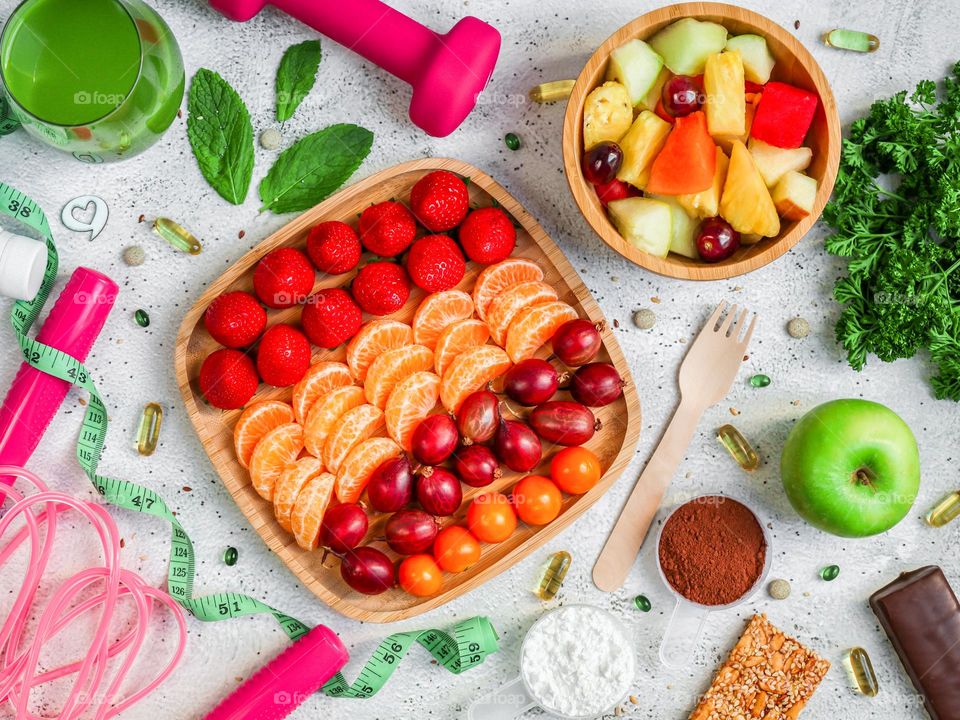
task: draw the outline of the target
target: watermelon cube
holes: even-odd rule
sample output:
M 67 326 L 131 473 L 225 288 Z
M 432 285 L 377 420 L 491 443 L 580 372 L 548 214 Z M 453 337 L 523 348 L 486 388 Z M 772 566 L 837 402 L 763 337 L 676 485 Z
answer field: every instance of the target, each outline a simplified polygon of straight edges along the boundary
M 780 82 L 768 82 L 765 86 L 755 114 L 750 136 L 779 148 L 796 148 L 801 146 L 813 120 L 819 101 L 815 93 Z

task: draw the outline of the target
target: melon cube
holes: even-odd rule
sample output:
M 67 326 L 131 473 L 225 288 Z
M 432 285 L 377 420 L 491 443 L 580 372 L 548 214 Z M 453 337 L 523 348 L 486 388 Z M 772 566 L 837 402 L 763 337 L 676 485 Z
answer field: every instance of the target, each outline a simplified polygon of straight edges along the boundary
M 671 239 L 669 249 L 670 251 L 692 259 L 699 259 L 699 254 L 696 245 L 696 239 L 699 228 L 699 221 L 692 217 L 678 201 L 678 199 L 672 196 L 646 195 L 652 199 L 663 202 L 669 206 L 671 211 Z
M 688 17 L 672 23 L 655 34 L 649 41 L 651 47 L 663 58 L 664 64 L 674 73 L 680 75 L 702 75 L 708 57 L 723 50 L 727 42 L 727 31 L 725 27 L 717 23 L 701 21 Z
M 642 102 L 659 77 L 663 62 L 660 56 L 646 43 L 638 39 L 633 39 L 615 49 L 610 55 L 607 71 L 607 80 L 617 81 L 623 85 L 629 94 L 631 104 L 635 106 Z
M 769 81 L 774 66 L 776 62 L 763 37 L 753 34 L 745 34 L 732 37 L 727 41 L 726 47 L 727 51 L 738 51 L 741 55 L 744 68 L 744 73 L 746 80 L 762 85 Z
M 621 236 L 628 242 L 642 251 L 664 258 L 669 253 L 672 236 L 672 220 L 673 214 L 669 205 L 661 201 L 643 197 L 634 197 L 608 202 L 608 211 Z

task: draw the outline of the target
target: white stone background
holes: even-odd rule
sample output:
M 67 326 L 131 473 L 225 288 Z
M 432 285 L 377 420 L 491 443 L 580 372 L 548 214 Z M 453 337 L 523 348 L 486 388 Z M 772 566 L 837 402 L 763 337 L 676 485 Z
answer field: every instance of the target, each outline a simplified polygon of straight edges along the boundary
M 598 504 L 546 546 L 487 584 L 429 614 L 389 626 L 357 623 L 333 612 L 302 587 L 254 533 L 221 484 L 188 422 L 175 382 L 172 359 L 175 334 L 183 315 L 205 288 L 237 258 L 292 218 L 259 213 L 254 191 L 242 207 L 232 207 L 207 188 L 186 141 L 185 119 L 177 121 L 157 146 L 135 160 L 90 168 L 43 147 L 19 133 L 0 141 L 0 179 L 31 195 L 50 214 L 61 256 L 61 280 L 80 263 L 112 275 L 123 292 L 89 361 L 113 418 L 102 470 L 152 486 L 175 508 L 198 547 L 198 592 L 244 590 L 309 623 L 326 623 L 341 636 L 353 654 L 345 673 L 351 678 L 387 632 L 448 625 L 476 614 L 489 616 L 501 635 L 501 651 L 459 678 L 439 669 L 421 649 L 413 648 L 383 692 L 367 701 L 311 697 L 291 718 L 463 718 L 471 700 L 515 676 L 522 634 L 545 609 L 574 601 L 613 609 L 636 639 L 638 704 L 625 706 L 627 716 L 684 719 L 753 611 L 761 612 L 836 663 L 804 714 L 805 718 L 922 718 L 890 645 L 867 606 L 868 595 L 906 569 L 937 562 L 960 589 L 960 560 L 955 550 L 960 524 L 935 531 L 921 521 L 926 508 L 959 483 L 956 462 L 957 405 L 932 398 L 923 358 L 886 365 L 873 359 L 860 375 L 850 370 L 832 335 L 837 309 L 830 292 L 842 265 L 823 251 L 824 228 L 819 225 L 789 254 L 744 278 L 699 284 L 658 277 L 617 256 L 594 235 L 575 208 L 562 171 L 561 127 L 565 104 L 539 105 L 524 101 L 528 88 L 540 82 L 576 76 L 593 49 L 622 24 L 657 5 L 637 0 L 615 2 L 396 0 L 398 8 L 442 31 L 467 12 L 478 15 L 503 31 L 503 50 L 486 100 L 450 138 L 434 139 L 416 130 L 405 116 L 410 93 L 404 85 L 332 42 L 324 41 L 319 81 L 294 118 L 283 127 L 284 143 L 333 122 L 358 122 L 375 131 L 374 149 L 353 180 L 408 159 L 429 156 L 459 157 L 489 172 L 523 203 L 564 250 L 617 330 L 643 405 L 642 435 L 634 462 Z M 589 572 L 617 513 L 677 402 L 676 373 L 688 340 L 721 297 L 745 304 L 763 317 L 749 356 L 727 400 L 707 412 L 672 484 L 665 508 L 694 493 L 724 491 L 746 498 L 773 525 L 773 575 L 792 582 L 792 596 L 779 603 L 760 593 L 742 607 L 712 616 L 695 662 L 675 673 L 662 668 L 656 654 L 673 603 L 657 576 L 648 542 L 621 592 L 605 595 L 592 585 Z M 920 442 L 924 481 L 915 508 L 901 524 L 883 536 L 862 540 L 837 539 L 809 527 L 791 509 L 778 481 L 778 453 L 792 421 L 820 402 L 839 397 L 863 397 L 886 402 L 908 421 Z M 865 111 L 874 99 L 941 75 L 960 56 L 958 0 L 868 0 L 783 2 L 754 0 L 746 3 L 792 32 L 813 52 L 831 81 L 845 125 Z M 284 48 L 315 33 L 271 9 L 244 26 L 227 22 L 199 0 L 154 0 L 181 43 L 189 76 L 202 65 L 223 73 L 250 105 L 256 133 L 273 126 L 274 73 Z M 213 624 L 189 620 L 188 652 L 173 677 L 125 718 L 197 718 L 288 643 L 271 618 L 262 616 Z M 72 454 L 81 416 L 80 395 L 72 392 L 29 466 L 56 486 L 81 497 L 93 495 Z M 124 563 L 159 585 L 164 577 L 169 528 L 164 523 L 115 509 L 113 514 L 126 540 Z M 68 232 L 56 218 L 66 201 L 83 194 L 101 195 L 110 206 L 110 223 L 96 241 Z M 731 405 L 742 412 L 734 421 L 756 444 L 764 465 L 751 476 L 742 472 L 716 443 L 714 430 L 730 419 Z M 175 253 L 136 220 L 141 215 L 175 217 L 204 240 L 204 252 L 198 258 Z M 542 560 L 559 548 L 571 550 L 575 561 L 557 601 L 544 605 L 529 590 Z M 855 695 L 839 663 L 844 650 L 857 644 L 869 649 L 883 689 L 874 700 Z M 141 407 L 156 400 L 167 408 L 160 448 L 151 458 L 139 457 L 132 446 Z M 883 41 L 875 55 L 844 53 L 821 46 L 819 35 L 836 26 L 874 31 Z M 0 354 L 0 385 L 7 386 L 20 360 L 9 328 Z M 659 321 L 649 333 L 634 329 L 630 315 L 639 307 L 652 307 Z M 784 324 L 796 314 L 809 319 L 813 333 L 803 341 L 788 337 Z M 133 243 L 146 248 L 147 263 L 131 269 L 119 259 L 123 248 Z M 254 187 L 276 155 L 258 147 Z M 818 569 L 833 562 L 843 569 L 833 584 L 818 580 Z M 631 598 L 642 591 L 654 604 L 649 615 L 634 610 Z M 773 377 L 768 389 L 751 389 L 746 380 L 757 371 Z M 501 137 L 512 130 L 524 140 L 519 152 L 507 151 Z M 228 544 L 240 549 L 237 566 L 226 567 L 220 557 Z M 148 329 L 136 327 L 131 315 L 142 306 L 153 319 Z M 17 0 L 0 0 L 0 18 L 10 14 Z

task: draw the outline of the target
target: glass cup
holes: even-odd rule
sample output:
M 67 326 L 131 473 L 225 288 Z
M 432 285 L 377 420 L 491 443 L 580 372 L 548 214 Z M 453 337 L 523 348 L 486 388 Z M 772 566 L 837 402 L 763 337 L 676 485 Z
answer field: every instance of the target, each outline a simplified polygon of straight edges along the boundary
M 661 525 L 656 538 L 656 554 L 657 568 L 661 579 L 667 588 L 675 596 L 676 603 L 663 637 L 659 651 L 660 660 L 667 668 L 676 669 L 687 667 L 699 644 L 706 621 L 712 612 L 730 609 L 741 605 L 763 586 L 771 568 L 773 554 L 770 535 L 764 523 L 752 507 L 740 499 L 726 495 L 704 495 L 678 505 Z M 763 570 L 749 590 L 736 600 L 724 605 L 703 605 L 689 600 L 676 591 L 668 581 L 661 565 L 659 549 L 663 530 L 673 513 L 690 502 L 706 502 L 720 498 L 726 501 L 734 501 L 746 507 L 753 515 L 763 534 L 766 545 L 765 557 Z
M 174 121 L 184 94 L 185 76 L 180 50 L 168 26 L 156 12 L 140 0 L 24 0 L 6 21 L 0 39 L 0 101 L 0 128 L 14 120 L 36 138 L 87 163 L 109 162 L 131 157 L 149 148 Z

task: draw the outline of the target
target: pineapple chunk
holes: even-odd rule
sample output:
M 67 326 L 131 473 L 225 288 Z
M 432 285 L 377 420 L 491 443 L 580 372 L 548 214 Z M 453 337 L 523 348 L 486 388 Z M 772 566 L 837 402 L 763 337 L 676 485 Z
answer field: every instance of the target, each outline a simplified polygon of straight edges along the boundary
M 630 128 L 620 141 L 620 146 L 623 152 L 623 161 L 617 174 L 617 178 L 643 190 L 649 175 L 648 169 L 654 158 L 661 150 L 672 127 L 669 123 L 650 111 L 645 110 L 640 112 Z
M 633 39 L 613 50 L 609 59 L 606 79 L 617 81 L 623 84 L 629 94 L 632 106 L 641 102 L 656 82 L 663 66 L 663 60 L 648 44 L 638 39 Z
M 719 210 L 720 215 L 736 230 L 742 234 L 753 234 L 768 237 L 776 236 L 780 231 L 780 220 L 775 205 L 759 171 L 745 145 L 735 140 L 722 193 Z
M 789 171 L 781 178 L 771 195 L 776 208 L 780 215 L 791 220 L 800 220 L 806 217 L 813 211 L 818 185 L 816 179 L 795 171 Z
M 696 193 L 675 196 L 677 201 L 691 216 L 701 218 L 715 217 L 718 213 L 721 194 L 726 177 L 729 161 L 727 156 L 721 148 L 716 147 L 716 167 L 712 186 L 706 190 Z
M 740 52 L 723 52 L 711 55 L 707 58 L 704 74 L 704 87 L 706 98 L 705 106 L 709 133 L 715 137 L 725 135 L 740 137 L 746 132 L 746 111 L 744 69 Z
M 672 214 L 670 252 L 676 253 L 695 260 L 699 260 L 699 254 L 696 245 L 696 239 L 700 224 L 698 220 L 694 219 L 678 201 L 676 196 L 650 195 L 645 196 L 658 201 L 663 202 L 669 206 Z
M 632 103 L 625 87 L 618 82 L 606 82 L 601 86 L 596 88 L 587 96 L 584 107 L 584 148 L 589 149 L 601 141 L 617 142 L 629 129 L 633 119 Z
M 753 121 L 756 111 L 756 104 L 752 103 L 747 103 L 745 107 L 745 132 L 739 136 L 727 135 L 720 135 L 714 136 L 714 140 L 728 155 L 732 150 L 733 142 L 736 141 L 746 144 L 750 135 Z
M 812 150 L 806 147 L 792 148 L 781 148 L 771 145 L 755 138 L 750 138 L 748 148 L 767 186 L 774 187 L 787 172 L 804 170 L 810 165 L 812 158 Z
M 672 212 L 670 206 L 663 202 L 643 197 L 632 197 L 608 202 L 608 210 L 620 234 L 631 244 L 643 251 L 663 258 L 668 254 L 672 238 Z

